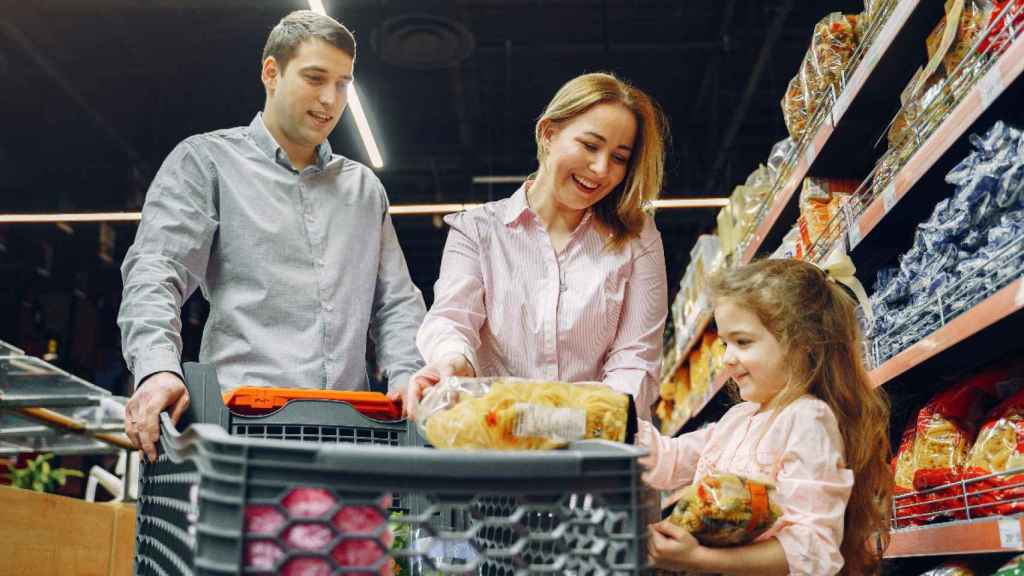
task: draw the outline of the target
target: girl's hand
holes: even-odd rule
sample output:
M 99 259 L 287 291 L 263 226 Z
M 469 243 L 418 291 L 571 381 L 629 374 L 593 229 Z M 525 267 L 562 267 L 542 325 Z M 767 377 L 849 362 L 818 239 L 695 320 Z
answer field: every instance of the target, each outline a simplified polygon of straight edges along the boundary
M 649 526 L 648 552 L 650 562 L 660 569 L 681 571 L 691 569 L 699 569 L 695 562 L 697 554 L 703 549 L 695 537 L 684 529 L 666 520 Z

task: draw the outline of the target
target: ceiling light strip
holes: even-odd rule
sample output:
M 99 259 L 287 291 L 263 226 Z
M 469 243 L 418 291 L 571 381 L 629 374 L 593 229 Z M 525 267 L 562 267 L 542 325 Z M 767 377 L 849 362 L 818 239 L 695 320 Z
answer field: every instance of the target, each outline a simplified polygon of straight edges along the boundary
M 658 209 L 691 208 L 715 208 L 724 207 L 729 204 L 729 199 L 722 197 L 719 198 L 709 197 L 707 198 L 687 198 L 659 199 L 654 201 L 654 207 Z
M 363 143 L 370 160 L 371 165 L 375 168 L 383 168 L 384 164 L 381 154 L 371 130 L 362 105 L 354 82 L 349 85 L 348 89 L 349 101 L 348 106 L 354 118 L 358 132 Z
M 63 213 L 41 214 L 0 214 L 0 224 L 57 223 L 92 222 L 138 222 L 141 218 L 141 212 L 108 212 L 104 213 Z M 419 215 L 444 214 L 466 210 L 481 206 L 476 203 L 447 203 L 443 204 L 390 205 L 390 214 L 395 215 Z M 661 209 L 677 209 L 716 208 L 728 205 L 728 198 L 684 198 L 682 199 L 663 199 L 654 201 L 654 207 Z

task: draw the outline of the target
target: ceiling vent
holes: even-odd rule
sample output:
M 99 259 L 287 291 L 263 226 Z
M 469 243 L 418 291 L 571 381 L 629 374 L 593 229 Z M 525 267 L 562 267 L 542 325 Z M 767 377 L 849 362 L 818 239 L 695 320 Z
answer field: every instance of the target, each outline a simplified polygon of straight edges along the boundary
M 403 15 L 385 22 L 374 32 L 372 41 L 377 52 L 384 61 L 397 67 L 419 70 L 434 70 L 447 68 L 457 65 L 472 54 L 475 44 L 472 34 L 464 27 L 455 21 L 440 17 L 424 15 Z

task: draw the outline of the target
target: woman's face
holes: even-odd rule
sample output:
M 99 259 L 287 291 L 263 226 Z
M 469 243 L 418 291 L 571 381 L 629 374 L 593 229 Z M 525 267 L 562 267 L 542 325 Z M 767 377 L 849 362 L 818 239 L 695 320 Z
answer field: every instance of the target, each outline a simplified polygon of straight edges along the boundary
M 547 179 L 549 185 L 543 188 L 553 194 L 557 206 L 574 210 L 585 210 L 596 204 L 614 190 L 626 176 L 637 133 L 637 122 L 633 113 L 621 103 L 600 103 L 570 120 L 557 124 L 551 123 L 543 128 L 542 133 L 547 152 L 539 178 Z

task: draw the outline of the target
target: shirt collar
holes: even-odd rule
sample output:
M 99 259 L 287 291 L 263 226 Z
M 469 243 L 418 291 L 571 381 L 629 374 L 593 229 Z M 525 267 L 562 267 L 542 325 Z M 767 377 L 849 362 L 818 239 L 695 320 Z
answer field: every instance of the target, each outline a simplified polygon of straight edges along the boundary
M 506 206 L 505 213 L 503 219 L 504 224 L 511 225 L 521 220 L 526 215 L 536 218 L 536 214 L 530 207 L 528 202 L 527 193 L 529 187 L 533 184 L 533 180 L 527 180 L 520 187 L 510 198 Z M 593 209 L 588 209 L 581 220 L 577 227 L 573 232 L 574 235 L 583 230 L 593 217 Z
M 262 112 L 258 112 L 249 126 L 249 133 L 254 143 L 267 157 L 273 159 L 288 169 L 294 170 L 287 155 L 266 127 L 262 116 Z M 332 151 L 329 141 L 325 141 L 316 147 L 317 161 L 318 168 L 323 169 L 332 157 Z
M 529 206 L 527 198 L 527 189 L 530 182 L 526 181 L 509 199 L 506 208 L 503 220 L 504 224 L 511 225 L 517 221 L 526 214 L 532 215 L 533 213 Z

